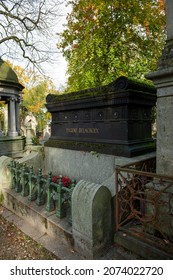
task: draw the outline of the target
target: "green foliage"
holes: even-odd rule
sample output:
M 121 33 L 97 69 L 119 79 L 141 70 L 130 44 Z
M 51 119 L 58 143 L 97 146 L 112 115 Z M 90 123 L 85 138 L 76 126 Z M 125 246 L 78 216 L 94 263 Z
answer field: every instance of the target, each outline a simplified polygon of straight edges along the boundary
M 164 36 L 165 18 L 162 6 L 160 4 L 164 1 L 152 0 L 136 0 L 132 1 L 120 0 L 77 0 L 75 1 L 68 1 L 72 7 L 72 11 L 67 18 L 68 22 L 65 30 L 60 35 L 60 41 L 57 47 L 62 50 L 65 57 L 68 62 L 68 91 L 75 91 L 95 86 L 108 84 L 119 76 L 124 75 L 129 77 L 144 78 L 144 74 L 155 69 L 157 59 L 160 55 L 164 42 Z
M 39 142 L 39 138 L 35 136 L 35 137 L 32 138 L 32 141 L 33 145 L 39 145 L 40 143 Z
M 19 82 L 24 85 L 23 96 L 22 109 L 21 118 L 24 120 L 29 111 L 30 112 L 36 117 L 38 125 L 37 127 L 37 131 L 42 131 L 51 118 L 50 113 L 47 112 L 45 106 L 46 101 L 46 97 L 48 93 L 53 93 L 51 94 L 57 93 L 57 92 L 53 83 L 49 78 L 40 75 L 36 72 L 30 69 L 25 70 L 19 66 L 9 63 L 12 68 L 16 73 L 19 79 Z

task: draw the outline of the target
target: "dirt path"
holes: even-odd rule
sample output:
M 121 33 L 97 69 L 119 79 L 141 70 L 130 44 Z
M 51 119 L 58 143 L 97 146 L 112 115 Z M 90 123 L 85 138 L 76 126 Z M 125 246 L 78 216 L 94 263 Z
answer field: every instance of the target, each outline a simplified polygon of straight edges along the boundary
M 1 214 L 1 205 L 0 208 L 0 260 L 58 260 L 58 257 L 53 254 L 46 249 L 41 245 L 26 235 L 21 231 L 14 225 L 3 218 Z

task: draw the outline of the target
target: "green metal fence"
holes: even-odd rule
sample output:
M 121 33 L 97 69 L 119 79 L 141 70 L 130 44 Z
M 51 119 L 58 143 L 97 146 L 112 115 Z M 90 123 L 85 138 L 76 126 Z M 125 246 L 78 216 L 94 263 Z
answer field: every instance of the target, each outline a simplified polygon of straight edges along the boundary
M 55 210 L 57 218 L 62 218 L 68 215 L 68 220 L 70 224 L 72 224 L 71 207 L 71 198 L 73 190 L 76 184 L 76 179 L 69 180 L 68 186 L 64 185 L 63 179 L 68 177 L 58 176 L 56 181 L 55 183 L 53 180 L 52 172 L 49 172 L 46 176 L 42 174 L 42 169 L 38 169 L 38 175 L 34 174 L 33 167 L 28 168 L 25 163 L 21 166 L 17 161 L 11 161 L 9 166 L 10 172 L 10 188 L 16 192 L 21 194 L 23 197 L 27 197 L 29 201 L 36 201 L 37 206 L 45 205 L 45 209 L 50 212 Z

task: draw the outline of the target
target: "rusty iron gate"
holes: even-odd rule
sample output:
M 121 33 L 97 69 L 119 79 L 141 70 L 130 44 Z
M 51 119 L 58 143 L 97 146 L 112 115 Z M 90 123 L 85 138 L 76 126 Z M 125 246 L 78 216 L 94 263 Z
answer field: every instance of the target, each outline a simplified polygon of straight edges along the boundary
M 116 231 L 121 230 L 130 230 L 131 234 L 135 234 L 145 238 L 150 234 L 150 238 L 155 237 L 167 244 L 173 243 L 173 177 L 163 176 L 155 173 L 156 167 L 156 158 L 150 158 L 150 159 L 116 168 Z

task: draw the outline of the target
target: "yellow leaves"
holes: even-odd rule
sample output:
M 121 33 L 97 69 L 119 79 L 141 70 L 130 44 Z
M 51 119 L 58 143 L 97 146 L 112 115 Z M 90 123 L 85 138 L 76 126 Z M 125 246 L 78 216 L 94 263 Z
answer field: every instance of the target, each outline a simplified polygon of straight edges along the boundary
M 159 2 L 159 6 L 161 11 L 164 10 L 165 5 L 165 1 L 163 0 L 158 0 Z
M 37 101 L 37 102 L 28 106 L 29 111 L 33 112 L 34 113 L 39 113 L 37 112 L 41 109 L 39 108 L 43 108 L 44 103 L 40 101 Z

